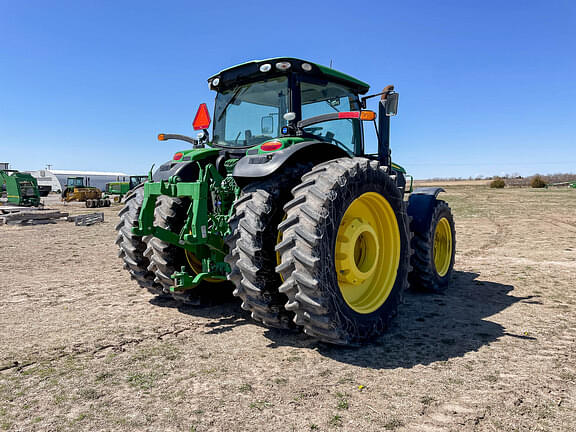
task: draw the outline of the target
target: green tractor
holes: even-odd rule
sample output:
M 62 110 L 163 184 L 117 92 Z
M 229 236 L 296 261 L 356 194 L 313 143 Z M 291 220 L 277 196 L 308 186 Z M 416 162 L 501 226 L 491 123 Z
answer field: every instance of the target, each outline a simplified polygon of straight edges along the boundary
M 105 191 L 106 195 L 114 195 L 114 202 L 120 202 L 122 199 L 128 192 L 147 180 L 148 180 L 148 176 L 139 176 L 130 176 L 128 182 L 123 181 L 111 182 L 106 184 Z
M 189 142 L 193 148 L 176 152 L 171 160 L 149 174 L 149 180 L 127 194 L 117 229 L 117 242 L 127 270 L 139 285 L 160 296 L 171 296 L 184 303 L 198 304 L 205 296 L 226 289 L 226 281 L 233 282 L 234 295 L 242 299 L 242 307 L 267 326 L 285 329 L 302 329 L 306 334 L 328 343 L 354 346 L 380 335 L 395 314 L 408 284 L 425 291 L 440 292 L 448 286 L 454 263 L 455 231 L 451 210 L 445 202 L 437 198 L 440 188 L 411 189 L 404 169 L 390 161 L 390 116 L 396 115 L 398 95 L 390 85 L 382 92 L 366 96 L 370 85 L 348 75 L 314 63 L 293 58 L 276 58 L 249 62 L 224 70 L 208 79 L 210 88 L 216 92 L 212 137 L 208 133 L 211 120 L 206 104 L 201 104 L 193 123 L 198 138 L 160 133 L 159 141 L 175 139 Z M 364 122 L 374 122 L 379 151 L 372 155 L 365 151 Z M 366 100 L 379 95 L 378 113 L 366 110 Z
M 30 174 L 17 171 L 18 170 L 0 170 L 0 190 L 5 190 L 6 194 L 7 202 L 19 206 L 36 206 L 40 205 L 40 197 L 37 179 Z

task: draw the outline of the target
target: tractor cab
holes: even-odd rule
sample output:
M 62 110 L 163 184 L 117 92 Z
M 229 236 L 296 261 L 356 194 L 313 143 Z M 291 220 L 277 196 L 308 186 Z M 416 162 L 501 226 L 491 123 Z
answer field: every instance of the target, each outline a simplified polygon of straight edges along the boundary
M 84 188 L 85 186 L 85 179 L 82 177 L 68 177 L 67 180 L 66 186 L 70 188 Z
M 216 92 L 213 119 L 211 119 L 206 104 L 201 104 L 193 123 L 194 129 L 201 131 L 196 139 L 180 135 L 159 134 L 159 140 L 178 139 L 190 142 L 195 149 L 209 147 L 220 152 L 221 159 L 237 159 L 232 175 L 241 186 L 256 177 L 266 177 L 290 161 L 305 160 L 314 162 L 341 157 L 365 156 L 398 171 L 403 180 L 405 171 L 391 162 L 389 144 L 390 116 L 396 115 L 398 98 L 393 86 L 388 86 L 382 92 L 366 96 L 370 86 L 366 83 L 348 75 L 324 66 L 298 59 L 281 57 L 244 63 L 224 70 L 208 79 L 210 89 Z M 172 175 L 181 175 L 177 165 L 194 157 L 188 150 L 174 154 L 174 160 L 162 166 L 155 175 L 155 179 L 167 179 Z M 378 152 L 372 155 L 366 154 L 364 146 L 364 124 L 367 120 L 377 128 Z M 376 96 L 382 96 L 377 113 L 365 110 L 366 100 Z M 212 138 L 207 130 L 212 123 Z M 226 176 L 225 170 L 219 165 L 219 171 Z
M 283 148 L 294 143 L 313 140 L 333 144 L 350 155 L 363 155 L 363 136 L 362 117 L 346 113 L 359 113 L 363 105 L 362 97 L 370 88 L 368 84 L 348 75 L 314 63 L 292 58 L 275 58 L 245 63 L 222 71 L 208 79 L 210 88 L 217 92 L 215 103 L 212 145 L 217 147 L 238 148 L 251 148 L 279 138 Z M 298 141 L 286 141 L 281 138 L 298 137 Z
M 359 118 L 346 118 L 317 122 L 298 129 L 298 121 L 320 116 L 361 110 L 361 96 L 369 90 L 368 84 L 346 75 L 313 63 L 291 58 L 278 58 L 261 61 L 256 61 L 229 68 L 210 78 L 209 83 L 211 89 L 217 91 L 215 103 L 212 145 L 220 147 L 250 148 L 276 138 L 295 136 L 335 144 L 350 154 L 360 154 L 362 150 L 362 126 Z
M 140 184 L 145 182 L 148 178 L 148 176 L 130 176 L 129 183 L 129 189 L 131 190 L 133 189 Z

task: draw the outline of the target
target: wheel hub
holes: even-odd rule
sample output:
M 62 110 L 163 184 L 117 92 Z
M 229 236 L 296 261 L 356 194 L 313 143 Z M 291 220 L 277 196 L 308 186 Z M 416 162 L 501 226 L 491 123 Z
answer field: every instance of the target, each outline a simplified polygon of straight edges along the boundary
M 439 220 L 434 234 L 433 249 L 433 254 L 434 264 L 437 272 L 440 277 L 443 277 L 447 274 L 450 267 L 452 256 L 452 232 L 449 221 L 444 217 Z
M 367 280 L 374 272 L 376 267 L 375 265 L 380 252 L 380 245 L 375 230 L 361 218 L 345 218 L 342 222 L 340 229 L 340 235 L 336 250 L 336 258 L 339 262 L 340 268 L 338 275 L 339 282 L 357 285 Z
M 401 245 L 399 227 L 394 211 L 388 201 L 380 194 L 373 192 L 367 192 L 355 199 L 348 207 L 340 223 L 334 249 L 334 262 L 340 291 L 345 302 L 357 313 L 366 314 L 373 312 L 382 306 L 390 294 L 395 282 L 399 264 L 401 251 Z

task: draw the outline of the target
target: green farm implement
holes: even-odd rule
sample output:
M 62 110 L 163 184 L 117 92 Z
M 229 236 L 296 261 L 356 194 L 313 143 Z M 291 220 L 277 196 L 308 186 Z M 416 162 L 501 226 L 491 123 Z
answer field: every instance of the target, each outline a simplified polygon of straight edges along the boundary
M 126 196 L 117 230 L 117 243 L 126 268 L 139 285 L 156 294 L 196 305 L 209 294 L 225 289 L 230 284 L 252 317 L 273 328 L 300 328 L 307 334 L 325 342 L 344 345 L 364 343 L 382 333 L 392 319 L 409 284 L 418 289 L 440 293 L 448 286 L 454 264 L 455 232 L 451 209 L 437 197 L 442 188 L 411 189 L 405 170 L 390 159 L 390 117 L 397 114 L 398 95 L 390 85 L 381 92 L 368 95 L 369 85 L 348 75 L 317 64 L 289 57 L 248 62 L 222 71 L 208 79 L 210 89 L 216 92 L 213 122 L 206 104 L 201 104 L 193 122 L 198 138 L 172 134 L 159 134 L 159 141 L 178 140 L 190 143 L 191 148 L 179 151 Z M 364 127 L 375 127 L 377 153 L 366 152 Z M 369 100 L 378 96 L 376 112 L 365 109 Z
M 0 184 L 6 193 L 7 202 L 15 205 L 24 206 L 38 206 L 40 203 L 40 196 L 36 178 L 29 174 L 20 172 L 13 170 L 0 170 Z
M 131 190 L 148 179 L 148 176 L 130 176 L 129 181 L 127 182 L 111 182 L 106 184 L 105 193 L 108 196 L 114 196 L 114 202 L 120 202 L 125 195 Z
M 562 182 L 552 183 L 548 185 L 550 186 L 560 187 L 562 186 L 576 189 L 576 182 L 573 182 L 570 181 L 566 182 Z

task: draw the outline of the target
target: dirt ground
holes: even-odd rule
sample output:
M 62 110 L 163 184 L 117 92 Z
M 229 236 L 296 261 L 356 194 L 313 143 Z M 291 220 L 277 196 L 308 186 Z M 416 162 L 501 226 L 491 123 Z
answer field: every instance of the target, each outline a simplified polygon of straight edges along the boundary
M 489 189 L 482 186 L 448 186 L 445 196 L 456 214 L 458 249 L 453 285 L 444 295 L 408 294 L 391 329 L 373 344 L 355 349 L 326 346 L 300 334 L 270 330 L 256 323 L 233 301 L 201 309 L 182 307 L 171 301 L 158 301 L 131 281 L 117 256 L 114 228 L 118 206 L 105 210 L 106 222 L 86 228 L 65 222 L 41 226 L 0 226 L 0 429 L 15 431 L 330 431 L 576 431 L 576 190 Z M 65 207 L 74 215 L 87 210 L 72 203 Z

